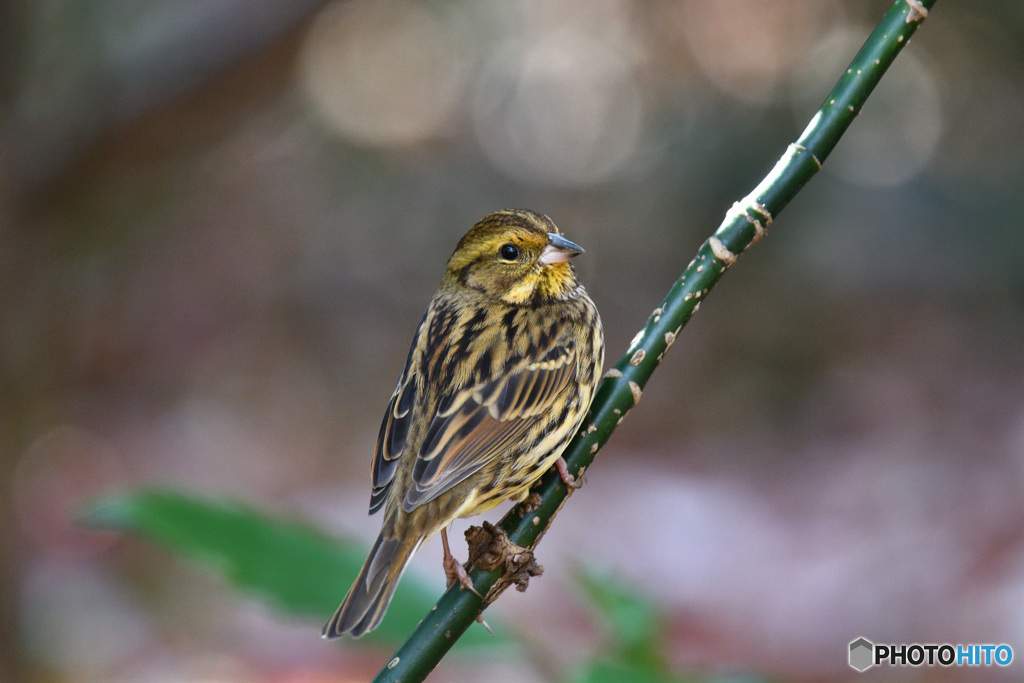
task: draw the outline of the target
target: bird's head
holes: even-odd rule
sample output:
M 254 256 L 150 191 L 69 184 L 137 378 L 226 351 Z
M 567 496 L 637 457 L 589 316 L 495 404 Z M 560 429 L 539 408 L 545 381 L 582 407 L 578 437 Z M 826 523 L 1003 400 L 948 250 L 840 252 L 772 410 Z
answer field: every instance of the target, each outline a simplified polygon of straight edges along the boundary
M 460 241 L 447 265 L 445 284 L 466 286 L 507 304 L 524 305 L 535 302 L 564 299 L 577 289 L 578 284 L 569 259 L 583 252 L 582 248 L 561 236 L 558 229 L 548 217 L 528 210 L 504 210 L 487 215 L 469 230 Z

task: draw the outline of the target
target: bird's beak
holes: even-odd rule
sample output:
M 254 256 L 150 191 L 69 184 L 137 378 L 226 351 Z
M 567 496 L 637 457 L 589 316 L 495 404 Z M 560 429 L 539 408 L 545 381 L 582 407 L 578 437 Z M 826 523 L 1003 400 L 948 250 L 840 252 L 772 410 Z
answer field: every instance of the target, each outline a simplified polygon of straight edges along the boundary
M 549 241 L 537 262 L 543 265 L 548 265 L 567 261 L 573 257 L 584 252 L 583 248 L 556 233 L 548 233 Z

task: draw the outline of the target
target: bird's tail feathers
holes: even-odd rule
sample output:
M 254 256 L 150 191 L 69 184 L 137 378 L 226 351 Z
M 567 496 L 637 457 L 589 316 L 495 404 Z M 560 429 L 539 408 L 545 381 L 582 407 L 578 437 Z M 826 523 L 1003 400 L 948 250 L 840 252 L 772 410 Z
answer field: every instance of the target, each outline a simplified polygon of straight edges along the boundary
M 353 585 L 332 618 L 323 626 L 322 637 L 330 639 L 339 637 L 345 634 L 358 638 L 377 627 L 382 619 L 393 596 L 395 589 L 411 558 L 422 542 L 422 538 L 414 544 L 404 543 L 397 539 L 384 539 L 383 534 L 378 537 Z

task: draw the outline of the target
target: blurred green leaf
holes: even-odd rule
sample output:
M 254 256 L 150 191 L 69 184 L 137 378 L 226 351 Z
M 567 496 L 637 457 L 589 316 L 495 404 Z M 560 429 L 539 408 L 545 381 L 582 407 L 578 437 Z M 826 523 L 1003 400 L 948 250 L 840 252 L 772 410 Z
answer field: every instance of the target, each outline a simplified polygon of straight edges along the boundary
M 210 566 L 239 588 L 254 593 L 285 612 L 325 621 L 337 606 L 359 570 L 370 548 L 362 544 L 331 539 L 302 523 L 280 519 L 239 504 L 206 500 L 176 491 L 147 490 L 116 495 L 94 502 L 80 519 L 89 526 L 133 533 L 190 559 Z M 360 642 L 395 644 L 406 638 L 437 598 L 434 592 L 408 574 L 398 587 L 389 611 L 379 628 Z M 469 646 L 508 646 L 509 640 L 503 636 L 493 637 L 480 629 L 471 629 L 460 642 L 467 641 Z M 311 628 L 311 637 L 318 637 L 318 630 Z
M 620 683 L 626 681 L 633 683 L 682 683 L 692 681 L 705 680 L 691 677 L 677 677 L 664 672 L 653 671 L 643 666 L 636 666 L 628 662 L 614 659 L 602 659 L 590 662 L 572 678 L 573 683 Z
M 605 627 L 605 645 L 600 655 L 585 663 L 572 676 L 573 683 L 617 683 L 624 680 L 633 683 L 681 683 L 695 681 L 706 683 L 753 683 L 764 679 L 742 676 L 713 676 L 673 674 L 663 651 L 662 642 L 664 618 L 649 598 L 634 590 L 626 583 L 607 573 L 582 566 L 577 570 L 578 584 L 589 604 Z
M 653 674 L 667 672 L 667 665 L 661 653 L 660 634 L 662 627 L 662 617 L 648 598 L 635 591 L 613 576 L 582 566 L 578 572 L 579 585 L 590 605 L 594 608 L 606 627 L 610 650 L 616 654 L 617 659 L 634 667 L 646 670 Z
M 591 663 L 571 678 L 573 683 L 619 683 L 627 681 L 631 683 L 767 683 L 768 679 L 760 677 L 738 675 L 734 676 L 672 675 L 668 673 L 658 673 L 620 661 L 598 660 Z

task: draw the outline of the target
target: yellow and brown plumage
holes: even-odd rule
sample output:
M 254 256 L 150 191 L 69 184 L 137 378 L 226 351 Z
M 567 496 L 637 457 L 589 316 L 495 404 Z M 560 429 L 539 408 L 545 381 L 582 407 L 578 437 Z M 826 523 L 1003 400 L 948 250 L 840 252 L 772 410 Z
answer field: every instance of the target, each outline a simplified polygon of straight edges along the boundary
M 457 518 L 480 514 L 507 499 L 522 500 L 539 477 L 557 461 L 587 412 L 602 368 L 604 347 L 599 315 L 568 260 L 584 250 L 563 237 L 548 217 L 524 209 L 491 213 L 475 225 L 461 240 L 447 264 L 446 272 L 415 334 L 407 362 L 388 405 L 379 435 L 372 466 L 371 514 L 384 509 L 381 532 L 352 588 L 323 630 L 324 637 L 360 636 L 378 626 L 408 561 L 421 544 Z

